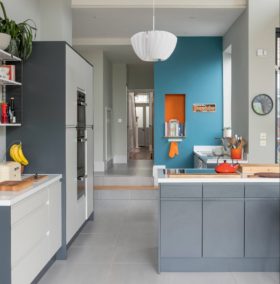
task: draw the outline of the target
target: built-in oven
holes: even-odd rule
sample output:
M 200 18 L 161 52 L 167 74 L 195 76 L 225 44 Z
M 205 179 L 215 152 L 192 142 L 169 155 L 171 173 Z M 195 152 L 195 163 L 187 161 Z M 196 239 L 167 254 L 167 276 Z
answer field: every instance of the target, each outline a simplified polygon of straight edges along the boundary
M 87 142 L 86 133 L 86 97 L 85 93 L 80 90 L 78 90 L 77 95 L 77 196 L 78 200 L 81 196 L 85 195 L 86 185 L 86 178 L 87 180 L 86 171 L 86 146 Z

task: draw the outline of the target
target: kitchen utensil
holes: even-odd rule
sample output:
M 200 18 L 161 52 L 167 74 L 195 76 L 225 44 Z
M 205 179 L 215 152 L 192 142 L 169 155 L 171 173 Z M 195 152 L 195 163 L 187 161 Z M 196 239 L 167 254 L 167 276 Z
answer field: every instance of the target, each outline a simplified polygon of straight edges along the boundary
M 227 160 L 224 160 L 224 162 L 219 164 L 215 167 L 215 171 L 218 173 L 235 173 L 237 170 L 239 166 L 238 162 L 237 164 L 230 164 L 225 161 Z

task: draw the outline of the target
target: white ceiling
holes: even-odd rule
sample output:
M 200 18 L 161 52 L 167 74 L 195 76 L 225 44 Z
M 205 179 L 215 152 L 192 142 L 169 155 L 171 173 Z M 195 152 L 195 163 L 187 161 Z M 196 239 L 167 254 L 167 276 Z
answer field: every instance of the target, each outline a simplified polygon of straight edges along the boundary
M 73 8 L 73 44 L 80 49 L 78 50 L 94 48 L 96 44 L 105 49 L 105 52 L 110 59 L 115 62 L 126 62 L 130 63 L 139 62 L 133 52 L 129 44 L 129 39 L 134 33 L 145 30 L 150 30 L 152 26 L 152 8 Z M 245 8 L 238 7 L 236 8 L 168 8 L 160 8 L 156 9 L 156 29 L 169 31 L 178 36 L 223 36 L 228 29 L 241 14 Z

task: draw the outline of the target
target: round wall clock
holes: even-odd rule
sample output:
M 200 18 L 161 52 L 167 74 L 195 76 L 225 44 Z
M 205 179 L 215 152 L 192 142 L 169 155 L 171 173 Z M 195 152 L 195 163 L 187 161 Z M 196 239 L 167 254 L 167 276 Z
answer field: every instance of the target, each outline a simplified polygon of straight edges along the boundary
M 255 113 L 259 115 L 266 115 L 270 113 L 272 111 L 273 107 L 273 101 L 271 97 L 269 95 L 265 94 L 260 94 L 256 96 L 255 96 L 252 102 L 252 108 Z

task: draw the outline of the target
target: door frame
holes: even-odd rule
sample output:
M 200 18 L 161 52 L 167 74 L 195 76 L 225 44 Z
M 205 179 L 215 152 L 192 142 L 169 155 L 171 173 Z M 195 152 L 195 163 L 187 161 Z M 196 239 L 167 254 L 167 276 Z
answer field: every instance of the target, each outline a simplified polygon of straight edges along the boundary
M 153 100 L 151 105 L 149 106 L 152 106 L 152 117 L 149 117 L 151 123 L 152 120 L 152 135 L 150 136 L 152 147 L 153 148 L 149 150 L 153 150 L 152 151 L 154 157 L 154 130 L 153 132 L 154 126 L 154 89 L 128 89 L 127 87 L 127 133 L 128 135 L 129 125 L 129 98 L 128 100 L 129 93 L 134 93 L 134 95 L 138 94 L 139 93 L 145 93 L 149 94 L 152 93 L 153 95 Z M 127 160 L 129 160 L 129 156 L 128 141 L 129 138 L 127 134 Z M 150 124 L 149 127 L 150 129 Z

